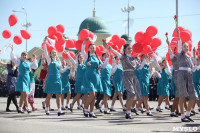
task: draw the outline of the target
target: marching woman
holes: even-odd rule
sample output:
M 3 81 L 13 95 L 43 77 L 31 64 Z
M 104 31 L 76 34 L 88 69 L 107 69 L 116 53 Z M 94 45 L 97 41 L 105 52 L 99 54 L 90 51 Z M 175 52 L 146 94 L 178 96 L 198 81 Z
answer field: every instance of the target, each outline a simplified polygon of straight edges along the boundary
M 149 62 L 149 58 L 148 55 L 141 55 L 141 62 L 145 62 L 145 64 L 142 68 L 140 67 L 139 66 L 140 71 L 140 75 L 141 75 L 139 80 L 141 92 L 142 98 L 143 99 L 139 100 L 138 104 L 141 108 L 141 104 L 144 102 L 145 107 L 147 111 L 147 116 L 152 116 L 152 114 L 149 108 L 148 96 L 149 94 L 149 80 L 151 77 L 149 69 L 149 67 L 157 66 L 157 64 L 158 64 L 155 56 L 153 52 L 153 50 L 151 53 L 154 60 L 153 62 Z
M 38 63 L 38 68 L 36 69 L 31 69 L 30 74 L 29 72 L 30 78 L 30 93 L 28 93 L 28 101 L 30 104 L 32 108 L 32 111 L 38 110 L 36 109 L 38 108 L 34 107 L 35 99 L 34 101 L 35 87 L 35 71 L 40 67 L 42 60 L 41 61 L 42 56 L 41 54 L 41 57 Z M 31 58 L 27 59 L 31 62 L 33 62 L 33 59 Z M 23 109 L 26 110 L 24 105 Z
M 173 55 L 174 56 L 171 49 L 169 41 L 167 39 L 168 49 L 168 50 L 170 54 L 170 58 L 172 62 L 172 67 L 171 65 L 172 69 L 172 74 L 171 85 L 172 95 L 175 95 L 175 96 L 172 107 L 171 106 L 171 111 L 170 116 L 173 117 L 178 117 L 179 109 L 178 107 L 179 99 L 176 95 L 177 90 L 176 83 L 177 85 L 177 77 L 178 67 L 178 63 L 177 61 L 173 59 Z M 176 53 L 176 47 L 174 50 L 174 53 Z M 175 112 L 176 110 L 176 114 Z
M 141 64 L 138 63 L 135 57 L 131 56 L 132 50 L 132 46 L 129 44 L 125 44 L 123 49 L 124 53 L 123 55 L 122 55 L 116 51 L 110 46 L 109 45 L 107 46 L 109 50 L 110 50 L 116 54 L 118 54 L 117 55 L 121 61 L 123 69 L 123 74 L 122 78 L 124 87 L 126 88 L 127 94 L 127 98 L 126 107 L 127 111 L 125 117 L 127 119 L 132 119 L 131 112 L 131 107 L 134 99 L 136 100 L 140 100 L 141 98 L 141 93 L 138 80 L 134 72 L 134 70 L 140 67 L 140 66 L 144 66 L 144 65 L 143 61 Z
M 80 105 L 84 108 L 85 103 L 87 99 L 88 93 L 84 85 L 84 80 L 85 82 L 84 78 L 85 72 L 86 67 L 84 63 L 84 58 L 82 54 L 80 52 L 77 56 L 76 60 L 73 59 L 67 51 L 63 52 L 66 54 L 67 54 L 70 59 L 71 63 L 75 66 L 76 70 L 76 74 L 75 89 L 76 96 L 74 98 L 71 104 L 70 105 L 70 111 L 73 112 L 73 107 L 76 101 L 77 103 L 79 99 L 80 100 L 82 94 L 83 94 L 82 103 L 84 104 Z
M 11 101 L 12 100 L 15 106 L 17 111 L 18 111 L 17 99 L 16 98 L 16 84 L 17 80 L 18 72 L 17 66 L 16 68 L 14 61 L 13 63 L 12 60 L 10 64 L 7 64 L 3 62 L 0 59 L 0 65 L 1 65 L 7 68 L 8 74 L 6 82 L 6 87 L 8 91 L 8 96 L 7 103 L 6 112 L 11 112 L 11 110 L 9 108 Z M 0 53 L 1 55 L 1 51 L 0 49 Z
M 161 107 L 160 107 L 162 103 L 163 99 L 165 99 L 166 104 L 165 108 L 169 110 L 170 110 L 169 105 L 170 107 L 169 98 L 169 87 L 170 89 L 169 79 L 171 76 L 171 72 L 168 64 L 166 60 L 164 59 L 162 62 L 162 66 L 164 67 L 160 67 L 161 74 L 161 78 L 159 80 L 160 84 L 159 85 L 160 89 L 160 93 L 159 93 L 160 95 L 158 101 L 158 105 L 156 109 L 157 111 L 162 112 Z
M 49 110 L 50 106 L 50 100 L 53 94 L 56 94 L 56 101 L 58 109 L 58 116 L 62 115 L 66 114 L 65 113 L 61 111 L 61 100 L 62 88 L 62 84 L 60 76 L 60 72 L 61 68 L 60 69 L 61 64 L 60 60 L 57 56 L 57 51 L 54 49 L 53 48 L 50 52 L 50 56 L 48 53 L 46 43 L 47 37 L 45 37 L 44 42 L 44 52 L 46 60 L 47 60 L 49 72 L 48 75 L 45 87 L 45 91 L 43 92 L 47 93 L 46 104 L 46 110 L 45 108 L 46 115 L 48 115 L 50 114 Z
M 104 97 L 102 102 L 99 106 L 100 112 L 103 112 L 102 109 L 102 105 L 104 105 L 104 110 L 104 114 L 110 114 L 110 112 L 108 112 L 108 105 L 107 101 L 111 95 L 111 85 L 110 78 L 111 70 L 111 66 L 112 65 L 108 64 L 109 58 L 109 54 L 103 53 L 102 56 L 102 60 L 103 64 L 101 66 L 101 81 L 103 89 L 102 95 L 103 93 L 104 95 Z
M 61 109 L 64 110 L 66 109 L 64 108 L 70 109 L 69 103 L 71 96 L 71 89 L 69 79 L 70 74 L 72 77 L 73 73 L 73 72 L 70 71 L 71 67 L 71 63 L 69 61 L 68 64 L 66 60 L 62 60 L 62 66 L 61 75 L 62 87 L 63 87 L 62 91 L 62 95 L 61 102 L 62 106 Z M 66 102 L 66 106 L 64 106 L 64 103 L 65 95 L 67 92 Z
M 200 57 L 196 58 L 196 57 L 194 57 L 194 61 L 196 59 L 197 65 L 196 63 L 197 67 L 197 68 L 195 72 L 193 72 L 193 80 L 196 91 L 198 95 L 199 100 L 197 100 L 197 104 L 199 112 L 200 112 Z M 193 54 L 196 55 L 195 51 Z
M 172 56 L 174 60 L 176 60 L 178 63 L 179 69 L 178 67 L 177 80 L 177 89 L 176 96 L 179 97 L 179 102 L 181 117 L 181 121 L 184 122 L 188 122 L 192 121 L 193 123 L 193 119 L 190 117 L 191 109 L 193 106 L 195 102 L 198 98 L 197 93 L 194 86 L 193 79 L 192 71 L 195 71 L 196 68 L 193 63 L 190 56 L 187 55 L 188 49 L 189 49 L 188 45 L 189 44 L 185 42 L 181 43 L 179 30 L 177 27 L 178 43 L 178 51 L 177 55 Z M 186 111 L 186 115 L 184 112 L 184 103 L 186 100 L 187 97 L 189 100 L 189 102 Z
M 120 59 L 117 55 L 116 57 L 112 56 L 113 58 L 112 63 L 113 61 L 112 65 L 112 69 L 111 72 L 113 75 L 113 83 L 115 90 L 114 97 L 113 95 L 111 106 L 110 111 L 114 111 L 113 112 L 115 111 L 114 106 L 115 102 L 117 98 L 117 96 L 119 96 L 119 100 L 121 105 L 124 112 L 126 111 L 126 107 L 124 106 L 123 99 L 124 88 L 123 84 L 122 79 L 123 70 L 120 64 Z
M 101 62 L 98 57 L 95 51 L 96 49 L 95 45 L 94 44 L 90 44 L 88 54 L 86 54 L 85 49 L 85 44 L 89 39 L 90 38 L 86 38 L 83 42 L 81 50 L 82 55 L 83 55 L 86 60 L 86 66 L 85 77 L 86 83 L 85 81 L 85 86 L 87 90 L 88 92 L 89 90 L 89 95 L 87 99 L 86 103 L 84 107 L 84 116 L 87 117 L 88 117 L 88 108 L 90 105 L 90 111 L 89 116 L 95 118 L 97 118 L 93 111 L 94 110 L 94 106 L 95 102 L 96 92 L 102 92 L 103 90 L 101 83 L 100 75 L 99 74 L 98 70 L 101 63 Z
M 21 58 L 19 59 L 15 56 L 14 52 L 14 48 L 13 45 L 10 45 L 11 49 L 12 49 L 11 54 L 11 60 L 17 65 L 15 66 L 19 66 L 19 75 L 17 79 L 16 90 L 17 91 L 21 92 L 19 106 L 18 113 L 24 113 L 22 107 L 23 102 L 24 102 L 26 109 L 28 113 L 31 113 L 31 111 L 28 107 L 28 94 L 30 91 L 30 78 L 29 74 L 30 72 L 30 68 L 35 69 L 37 69 L 38 65 L 37 60 L 35 55 L 33 53 L 33 57 L 34 61 L 32 62 L 31 62 L 27 60 L 28 54 L 27 52 L 22 52 L 21 54 Z

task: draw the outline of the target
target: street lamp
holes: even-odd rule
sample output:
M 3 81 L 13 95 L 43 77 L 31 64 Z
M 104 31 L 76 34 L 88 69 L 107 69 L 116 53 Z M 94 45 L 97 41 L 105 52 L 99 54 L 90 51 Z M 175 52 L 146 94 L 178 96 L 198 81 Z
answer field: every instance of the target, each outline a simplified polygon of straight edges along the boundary
M 32 23 L 28 22 L 28 18 L 27 20 L 28 16 L 27 18 L 27 13 L 24 7 L 21 9 L 24 11 L 20 11 L 12 10 L 14 12 L 18 12 L 25 13 L 26 17 L 26 23 L 25 24 L 23 23 L 22 25 L 24 28 L 25 26 L 27 31 L 29 26 L 30 28 L 31 24 Z M 26 53 L 27 51 L 27 39 L 26 41 Z
M 133 6 L 129 6 L 129 0 L 128 1 L 128 7 L 126 8 L 127 7 L 121 8 L 122 12 L 127 12 L 128 14 L 128 44 L 129 42 L 129 13 L 135 9 L 135 7 Z

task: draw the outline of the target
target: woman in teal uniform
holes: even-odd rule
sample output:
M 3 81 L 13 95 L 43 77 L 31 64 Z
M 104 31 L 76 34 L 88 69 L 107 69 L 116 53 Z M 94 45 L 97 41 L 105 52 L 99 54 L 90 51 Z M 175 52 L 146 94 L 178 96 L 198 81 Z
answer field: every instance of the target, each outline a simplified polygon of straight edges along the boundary
M 43 92 L 47 93 L 46 104 L 46 110 L 45 108 L 46 115 L 48 115 L 50 114 L 49 110 L 50 106 L 50 100 L 53 94 L 56 94 L 56 101 L 58 109 L 58 116 L 62 115 L 66 114 L 65 113 L 61 111 L 61 99 L 62 89 L 62 84 L 60 76 L 61 64 L 60 60 L 57 55 L 57 51 L 54 49 L 50 51 L 50 55 L 49 55 L 47 50 L 46 43 L 47 37 L 45 37 L 44 42 L 44 52 L 46 60 L 47 60 L 49 72 L 48 75 L 45 87 L 45 91 Z
M 117 98 L 118 95 L 119 97 L 119 98 L 123 111 L 126 111 L 126 108 L 123 103 L 123 98 L 124 88 L 122 80 L 122 77 L 123 69 L 120 64 L 120 60 L 118 56 L 117 56 L 113 58 L 112 70 L 111 71 L 113 74 L 113 83 L 115 90 L 114 96 L 113 97 L 111 106 L 110 111 L 115 111 L 114 106 L 115 102 Z
M 200 111 L 200 57 L 196 59 L 197 61 L 197 65 L 196 66 L 197 68 L 195 72 L 193 72 L 193 78 L 194 86 L 198 95 L 199 100 L 197 100 L 197 102 L 199 113 Z
M 76 60 L 73 59 L 67 51 L 63 52 L 66 53 L 70 59 L 70 60 L 75 67 L 76 69 L 76 74 L 75 89 L 76 96 L 74 98 L 71 104 L 70 105 L 70 111 L 73 112 L 73 108 L 74 104 L 80 100 L 82 93 L 83 95 L 82 100 L 82 104 L 81 107 L 84 108 L 85 103 L 87 99 L 88 93 L 88 92 L 85 87 L 84 82 L 86 82 L 84 78 L 85 72 L 86 67 L 84 63 L 84 58 L 82 54 L 80 53 L 77 55 Z M 78 109 L 80 108 L 78 107 L 77 107 Z
M 16 87 L 16 91 L 21 92 L 19 106 L 18 113 L 24 113 L 22 109 L 22 105 L 24 101 L 26 108 L 26 109 L 29 114 L 31 112 L 29 108 L 28 107 L 28 95 L 27 95 L 30 91 L 30 78 L 29 74 L 30 72 L 30 68 L 35 69 L 37 69 L 38 65 L 37 60 L 35 55 L 33 55 L 34 61 L 32 63 L 27 60 L 28 54 L 27 52 L 22 52 L 21 57 L 20 59 L 17 58 L 14 53 L 14 49 L 13 45 L 10 45 L 11 49 L 12 49 L 11 54 L 11 60 L 17 65 L 15 66 L 19 66 L 19 75 L 17 81 Z
M 62 87 L 63 87 L 62 91 L 62 95 L 61 102 L 62 106 L 61 109 L 64 110 L 65 110 L 65 108 L 69 109 L 70 107 L 69 108 L 69 103 L 71 96 L 71 88 L 69 80 L 69 76 L 74 74 L 72 73 L 74 72 L 70 72 L 71 67 L 71 63 L 69 61 L 67 64 L 66 60 L 62 60 L 62 66 L 61 75 Z M 64 106 L 65 93 L 66 95 L 67 93 L 66 102 L 66 106 Z
M 87 117 L 88 117 L 88 108 L 90 104 L 90 111 L 89 116 L 95 118 L 97 118 L 93 111 L 94 110 L 94 106 L 95 102 L 96 92 L 101 92 L 103 91 L 100 76 L 98 70 L 101 63 L 101 62 L 98 57 L 96 53 L 96 48 L 94 44 L 90 44 L 89 46 L 89 50 L 88 54 L 86 54 L 85 49 L 85 44 L 88 40 L 89 42 L 89 38 L 86 38 L 83 43 L 82 46 L 81 52 L 85 59 L 86 59 L 86 63 L 85 80 L 86 78 L 85 86 L 86 88 L 89 92 L 89 97 L 87 99 L 84 109 L 84 116 Z
M 169 98 L 169 87 L 170 89 L 169 79 L 172 75 L 171 76 L 171 72 L 168 65 L 167 61 L 164 59 L 162 62 L 163 66 L 161 74 L 161 81 L 159 86 L 160 88 L 160 97 L 158 101 L 158 105 L 156 110 L 160 112 L 162 112 L 160 106 L 162 103 L 163 99 L 165 99 L 166 104 L 165 109 L 166 109 L 170 110 L 169 105 L 170 107 Z
M 107 101 L 111 95 L 111 85 L 110 78 L 111 70 L 111 66 L 112 65 L 108 64 L 109 58 L 109 54 L 103 53 L 102 56 L 102 60 L 103 64 L 101 66 L 101 81 L 103 89 L 103 92 L 101 94 L 105 95 L 104 96 L 102 103 L 100 104 L 99 105 L 100 112 L 103 112 L 102 109 L 102 105 L 104 105 L 104 110 L 104 114 L 110 114 L 110 112 L 108 112 L 108 105 Z

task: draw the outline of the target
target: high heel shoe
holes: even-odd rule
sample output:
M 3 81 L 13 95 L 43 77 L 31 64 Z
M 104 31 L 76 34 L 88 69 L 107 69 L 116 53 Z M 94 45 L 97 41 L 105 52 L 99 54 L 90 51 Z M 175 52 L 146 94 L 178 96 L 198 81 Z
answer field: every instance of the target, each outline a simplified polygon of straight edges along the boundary
M 63 112 L 58 112 L 58 114 L 57 112 L 58 116 L 66 114 Z
M 28 114 L 32 112 L 33 111 L 27 110 L 27 112 Z
M 72 112 L 73 112 L 73 105 L 71 103 L 70 106 L 69 110 Z
M 110 112 L 106 111 L 104 111 L 104 114 L 112 114 Z

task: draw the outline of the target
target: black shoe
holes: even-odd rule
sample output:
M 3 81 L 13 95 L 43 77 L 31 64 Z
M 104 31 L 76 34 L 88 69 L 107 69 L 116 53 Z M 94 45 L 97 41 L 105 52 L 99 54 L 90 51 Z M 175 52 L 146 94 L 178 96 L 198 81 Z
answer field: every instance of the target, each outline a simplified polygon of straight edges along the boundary
M 99 105 L 95 105 L 95 108 L 98 109 L 99 109 Z
M 89 113 L 89 117 L 97 118 L 97 117 L 94 113 L 93 115 Z
M 18 113 L 24 113 L 24 111 L 18 110 Z
M 134 118 L 130 115 L 132 114 L 127 114 L 126 112 L 125 118 L 128 119 L 132 119 Z
M 46 115 L 50 115 L 50 113 L 48 112 L 46 112 Z
M 176 111 L 176 115 L 181 116 L 181 113 L 177 112 Z
M 88 117 L 88 113 L 83 112 L 84 116 L 87 117 Z
M 58 114 L 57 112 L 58 116 L 66 114 L 63 112 L 58 112 Z
M 66 110 L 66 108 L 61 108 L 61 110 Z
M 123 108 L 123 112 L 126 112 L 126 110 L 127 109 Z
M 132 107 L 131 112 L 135 112 L 134 113 L 136 112 L 134 107 L 133 109 Z
M 45 102 L 43 100 L 42 105 L 43 109 L 45 109 Z
M 184 122 L 189 122 L 191 121 L 186 118 L 182 118 L 181 121 Z
M 104 114 L 112 114 L 110 112 L 106 111 L 104 111 Z
M 197 110 L 200 112 L 200 109 Z
M 178 115 L 176 114 L 172 114 L 171 112 L 170 116 L 173 117 L 178 117 Z
M 147 116 L 154 116 L 151 114 L 153 113 L 147 112 Z
M 103 112 L 102 108 L 99 108 L 100 113 L 104 113 Z
M 69 110 L 72 112 L 73 112 L 73 105 L 71 103 L 70 106 Z
M 147 111 L 142 109 L 141 112 L 142 114 Z
M 194 122 L 194 120 L 189 116 L 185 116 L 185 119 L 186 117 L 189 121 Z
M 196 114 L 198 114 L 198 112 L 197 112 L 193 110 L 192 109 L 191 113 Z
M 170 110 L 170 107 L 165 107 L 165 109 Z
M 54 109 L 50 108 L 50 111 L 54 111 Z
M 27 110 L 27 113 L 31 113 L 33 111 Z
M 194 116 L 196 114 L 192 112 L 191 111 L 190 116 Z
M 157 109 L 156 107 L 156 111 L 161 112 L 163 111 L 161 109 Z
M 110 108 L 111 113 L 112 112 L 115 112 L 117 110 Z
M 6 111 L 7 112 L 13 112 L 11 110 L 7 108 Z

